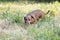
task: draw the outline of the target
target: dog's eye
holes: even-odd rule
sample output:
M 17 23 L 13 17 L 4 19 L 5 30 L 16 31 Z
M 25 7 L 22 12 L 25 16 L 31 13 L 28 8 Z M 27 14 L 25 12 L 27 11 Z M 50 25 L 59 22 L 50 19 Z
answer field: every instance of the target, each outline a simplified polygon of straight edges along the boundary
M 30 19 L 29 20 L 30 22 Z

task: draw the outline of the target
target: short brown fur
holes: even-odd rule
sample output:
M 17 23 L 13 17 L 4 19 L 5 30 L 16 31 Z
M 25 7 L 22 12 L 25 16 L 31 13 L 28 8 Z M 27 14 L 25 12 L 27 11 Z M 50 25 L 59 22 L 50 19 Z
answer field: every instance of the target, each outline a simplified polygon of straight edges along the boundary
M 38 10 L 35 10 L 29 13 L 24 17 L 25 23 L 30 24 L 35 22 L 40 18 L 44 19 L 43 18 L 45 17 L 45 13 L 41 10 L 37 9 Z

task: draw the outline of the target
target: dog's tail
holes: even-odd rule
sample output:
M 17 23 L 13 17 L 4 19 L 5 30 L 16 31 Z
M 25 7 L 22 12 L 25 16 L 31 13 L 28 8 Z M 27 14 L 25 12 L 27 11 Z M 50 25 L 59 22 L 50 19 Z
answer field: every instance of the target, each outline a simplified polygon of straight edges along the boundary
M 47 10 L 49 11 L 45 14 L 49 14 L 50 10 Z

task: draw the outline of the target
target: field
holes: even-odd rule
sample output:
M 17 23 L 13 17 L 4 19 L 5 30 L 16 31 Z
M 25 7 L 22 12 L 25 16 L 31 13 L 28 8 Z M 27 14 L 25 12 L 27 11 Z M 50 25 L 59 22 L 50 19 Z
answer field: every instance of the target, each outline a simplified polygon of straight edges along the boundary
M 56 1 L 57 2 L 49 3 L 31 3 L 25 2 L 21 3 L 15 2 L 0 2 L 0 40 L 60 40 L 60 3 Z M 50 10 L 49 14 L 46 15 L 44 20 L 41 19 L 40 18 L 38 22 L 33 24 L 27 25 L 24 23 L 24 16 L 28 13 L 36 9 L 40 9 L 44 11 L 46 14 L 48 10 Z

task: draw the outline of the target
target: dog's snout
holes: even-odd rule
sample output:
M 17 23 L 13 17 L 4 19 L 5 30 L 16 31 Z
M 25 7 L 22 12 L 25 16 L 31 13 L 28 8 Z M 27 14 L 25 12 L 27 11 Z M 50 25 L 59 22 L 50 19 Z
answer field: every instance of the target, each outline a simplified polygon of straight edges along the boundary
M 31 23 L 27 21 L 24 23 L 29 24 Z

